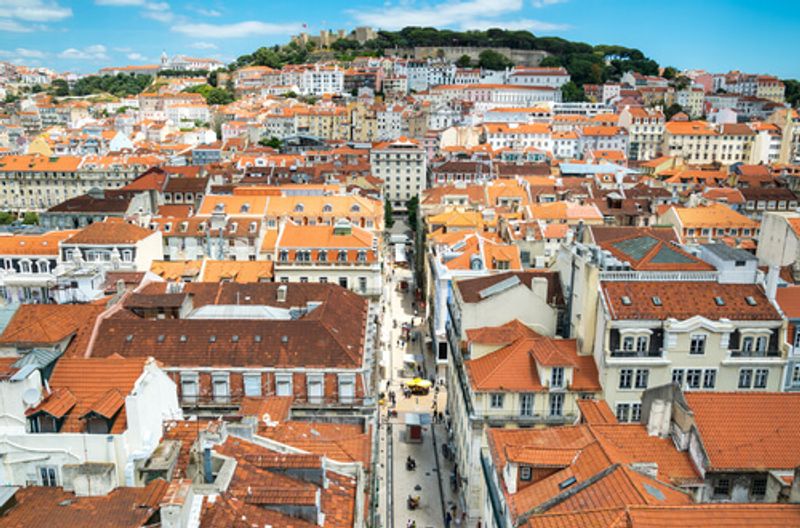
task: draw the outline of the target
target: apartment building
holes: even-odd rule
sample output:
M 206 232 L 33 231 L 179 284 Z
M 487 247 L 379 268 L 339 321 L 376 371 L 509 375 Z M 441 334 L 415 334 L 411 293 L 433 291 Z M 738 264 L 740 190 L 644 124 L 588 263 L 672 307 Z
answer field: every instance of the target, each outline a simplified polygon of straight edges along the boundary
M 626 128 L 629 134 L 628 156 L 630 160 L 645 161 L 653 159 L 660 155 L 662 148 L 662 138 L 665 127 L 665 119 L 662 111 L 649 109 L 642 107 L 626 107 L 620 112 L 619 125 Z
M 407 201 L 413 197 L 419 197 L 427 187 L 427 157 L 425 151 L 416 140 L 401 137 L 394 141 L 377 144 L 370 152 L 370 162 L 374 176 L 382 179 L 384 183 L 384 196 L 386 200 L 390 201 L 395 209 L 403 210 Z
M 694 282 L 603 280 L 600 284 L 601 294 L 597 317 L 597 333 L 594 353 L 605 398 L 614 410 L 619 421 L 639 421 L 641 409 L 640 402 L 642 391 L 652 386 L 674 383 L 689 390 L 742 391 L 780 390 L 786 354 L 783 348 L 785 329 L 782 317 L 761 287 L 755 284 L 734 284 L 699 280 Z
M 276 282 L 287 283 L 291 282 L 310 283 L 334 283 L 363 295 L 375 296 L 380 294 L 382 289 L 382 278 L 378 234 L 353 225 L 343 219 L 331 226 L 325 225 L 299 225 L 289 222 L 284 224 L 269 244 L 261 247 L 262 257 L 274 261 Z
M 483 126 L 483 135 L 486 143 L 491 146 L 494 151 L 506 148 L 515 149 L 524 149 L 533 148 L 549 152 L 553 150 L 550 127 L 546 124 L 534 123 L 530 124 L 514 123 L 488 123 Z
M 673 226 L 679 235 L 681 242 L 685 244 L 693 244 L 719 242 L 732 239 L 736 244 L 749 246 L 759 236 L 759 223 L 721 203 L 714 203 L 706 206 L 690 207 L 672 206 L 660 215 L 659 223 Z

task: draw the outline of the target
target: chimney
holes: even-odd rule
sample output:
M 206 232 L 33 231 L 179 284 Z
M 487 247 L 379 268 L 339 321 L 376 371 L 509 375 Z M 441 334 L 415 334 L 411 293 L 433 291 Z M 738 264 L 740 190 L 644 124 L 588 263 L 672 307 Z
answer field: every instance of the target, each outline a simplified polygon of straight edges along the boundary
M 276 295 L 276 301 L 281 303 L 286 302 L 287 294 L 288 287 L 284 284 L 283 284 L 278 287 Z
M 777 285 L 779 277 L 780 267 L 776 265 L 772 265 L 774 266 L 770 266 L 766 277 L 765 292 L 770 301 L 774 302 L 776 297 Z
M 663 399 L 655 399 L 651 405 L 647 427 L 648 435 L 653 436 L 666 437 L 669 433 L 672 415 L 671 402 Z
M 173 480 L 169 485 L 160 505 L 160 510 L 161 524 L 162 528 L 182 528 L 188 525 L 193 499 L 192 482 L 186 478 L 182 480 Z
M 124 294 L 126 289 L 124 280 L 120 279 L 116 281 L 116 291 L 117 295 L 122 295 Z

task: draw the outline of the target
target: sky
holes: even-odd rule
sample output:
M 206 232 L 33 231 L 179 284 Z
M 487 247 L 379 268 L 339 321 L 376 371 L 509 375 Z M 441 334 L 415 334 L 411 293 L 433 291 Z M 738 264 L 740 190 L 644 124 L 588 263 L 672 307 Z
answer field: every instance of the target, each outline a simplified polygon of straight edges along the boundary
M 259 1 L 227 0 L 0 0 L 0 60 L 33 66 L 45 66 L 61 71 L 92 73 L 105 66 L 156 63 L 162 52 L 214 58 L 228 62 L 263 45 L 281 44 L 300 31 L 316 33 L 321 29 L 350 29 L 362 25 L 391 30 L 410 25 L 445 27 L 455 29 L 484 29 L 490 27 L 529 30 L 538 36 L 555 36 L 596 44 L 617 44 L 638 48 L 664 66 L 705 69 L 714 72 L 736 69 L 748 72 L 773 74 L 783 78 L 800 78 L 800 0 L 346 0 Z

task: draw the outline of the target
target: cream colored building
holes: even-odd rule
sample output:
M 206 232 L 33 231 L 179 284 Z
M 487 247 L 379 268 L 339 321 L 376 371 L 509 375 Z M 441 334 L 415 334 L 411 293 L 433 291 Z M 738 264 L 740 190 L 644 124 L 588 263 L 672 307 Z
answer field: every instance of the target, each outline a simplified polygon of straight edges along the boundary
M 620 422 L 639 421 L 641 409 L 640 399 L 644 389 L 676 382 L 685 390 L 724 391 L 780 391 L 785 361 L 785 325 L 781 315 L 758 284 L 723 284 L 713 281 L 651 280 L 647 281 L 607 280 L 601 282 L 595 337 L 594 354 L 605 399 L 614 410 Z
M 427 159 L 425 151 L 417 140 L 401 137 L 394 141 L 378 144 L 370 152 L 370 160 L 374 176 L 381 178 L 384 182 L 384 197 L 391 202 L 395 209 L 404 209 L 406 203 L 410 198 L 419 196 L 427 187 Z
M 620 112 L 619 125 L 626 128 L 629 132 L 628 155 L 630 160 L 649 160 L 657 157 L 661 153 L 665 121 L 664 114 L 659 110 L 654 110 L 641 107 L 627 107 Z

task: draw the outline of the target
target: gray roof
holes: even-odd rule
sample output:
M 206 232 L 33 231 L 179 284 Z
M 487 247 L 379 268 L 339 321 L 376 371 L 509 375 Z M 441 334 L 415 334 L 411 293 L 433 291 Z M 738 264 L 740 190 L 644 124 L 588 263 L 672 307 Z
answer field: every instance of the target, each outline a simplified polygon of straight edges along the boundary
M 706 244 L 702 245 L 702 249 L 709 252 L 722 259 L 728 261 L 742 261 L 740 260 L 748 261 L 757 260 L 757 257 L 750 252 L 740 249 L 733 248 L 725 244 L 719 243 L 715 243 L 713 244 Z

